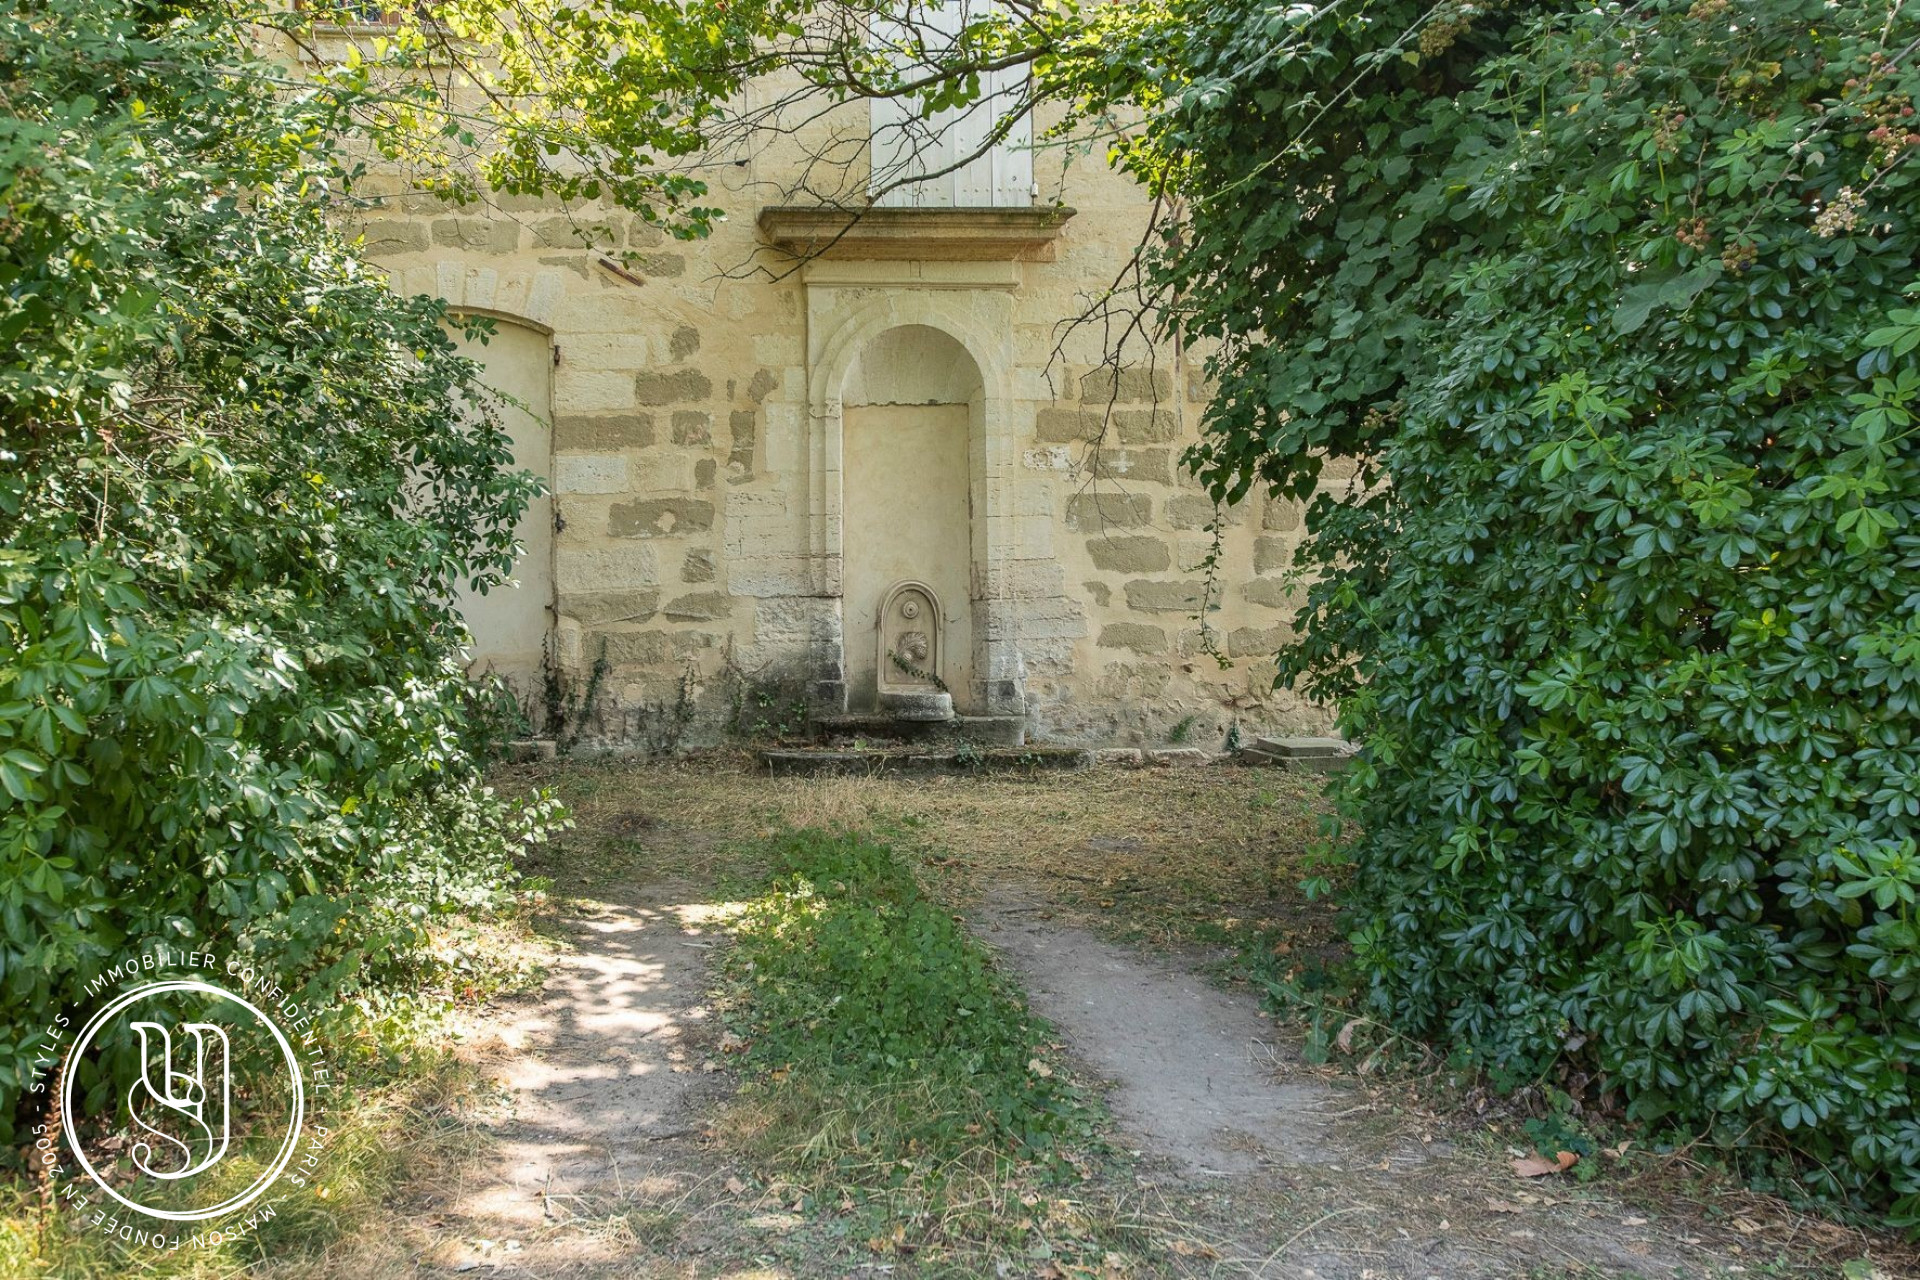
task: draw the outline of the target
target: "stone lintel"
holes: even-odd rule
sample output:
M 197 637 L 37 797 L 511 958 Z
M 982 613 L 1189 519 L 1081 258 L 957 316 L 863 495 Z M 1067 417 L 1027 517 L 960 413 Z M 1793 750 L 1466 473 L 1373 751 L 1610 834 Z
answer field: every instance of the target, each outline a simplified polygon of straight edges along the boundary
M 1055 242 L 1076 210 L 1064 207 L 996 208 L 892 208 L 838 209 L 815 207 L 767 206 L 758 214 L 758 224 L 765 240 L 797 257 L 840 260 L 1001 261 L 1054 261 Z

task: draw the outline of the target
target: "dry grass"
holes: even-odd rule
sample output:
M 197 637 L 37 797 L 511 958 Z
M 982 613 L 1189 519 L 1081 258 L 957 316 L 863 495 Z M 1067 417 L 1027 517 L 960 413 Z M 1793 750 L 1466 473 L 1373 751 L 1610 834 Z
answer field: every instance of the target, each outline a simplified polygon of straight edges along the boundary
M 1104 769 L 1090 774 L 984 774 L 974 778 L 901 776 L 776 778 L 757 772 L 746 755 L 726 754 L 668 763 L 574 762 L 517 767 L 501 780 L 508 785 L 552 785 L 572 807 L 578 829 L 527 864 L 530 872 L 554 877 L 560 895 L 590 897 L 653 879 L 684 878 L 713 883 L 752 873 L 744 845 L 778 825 L 871 828 L 919 855 L 924 877 L 935 890 L 963 902 L 988 883 L 1026 887 L 1109 936 L 1161 944 L 1226 943 L 1276 925 L 1308 944 L 1323 945 L 1331 935 L 1332 908 L 1303 902 L 1297 890 L 1301 857 L 1320 832 L 1320 777 L 1262 769 L 1208 768 Z
M 868 828 L 913 854 L 924 881 L 958 905 L 992 885 L 1017 887 L 1065 919 L 1122 940 L 1232 960 L 1215 972 L 1244 979 L 1252 940 L 1302 959 L 1338 955 L 1338 913 L 1299 892 L 1303 856 L 1320 833 L 1320 777 L 1254 769 L 1107 769 L 1090 774 L 772 778 L 756 770 L 745 755 L 725 754 L 669 763 L 573 762 L 516 768 L 506 782 L 554 786 L 573 808 L 578 828 L 528 869 L 554 877 L 558 896 L 598 897 L 657 878 L 730 885 L 753 875 L 751 843 L 778 825 Z M 1234 1243 L 1251 1233 L 1301 1252 L 1368 1258 L 1384 1225 L 1447 1219 L 1455 1233 L 1494 1249 L 1513 1223 L 1492 1205 L 1514 1194 L 1505 1163 L 1521 1117 L 1497 1103 L 1480 1112 L 1464 1085 L 1411 1045 L 1403 1053 L 1376 1055 L 1354 1096 L 1377 1158 L 1426 1134 L 1458 1151 L 1413 1180 L 1397 1172 L 1393 1189 L 1355 1182 L 1224 1199 L 1114 1167 L 1101 1169 L 1075 1194 L 1005 1182 L 955 1197 L 953 1212 L 1027 1224 L 1018 1238 L 920 1222 L 918 1239 L 1016 1248 L 1037 1221 L 1025 1197 L 1097 1226 L 1076 1237 L 1073 1275 L 1110 1249 L 1138 1275 L 1255 1274 L 1265 1262 Z M 1920 1260 L 1902 1244 L 1800 1212 L 1683 1158 L 1636 1155 L 1609 1163 L 1601 1183 L 1560 1192 L 1569 1220 L 1620 1219 L 1630 1205 L 1652 1206 L 1701 1236 L 1702 1275 L 1728 1274 L 1707 1255 L 1746 1257 L 1748 1275 L 1836 1275 L 1839 1262 L 1871 1256 L 1887 1276 L 1920 1275 Z M 787 1116 L 752 1095 L 735 1101 L 715 1126 L 717 1148 L 749 1169 L 773 1170 L 794 1163 L 781 1146 L 811 1137 L 832 1144 L 833 1107 Z M 917 1274 L 970 1274 L 968 1249 L 927 1257 L 896 1254 L 883 1231 L 874 1236 L 873 1262 Z M 739 1239 L 736 1205 L 722 1197 L 686 1214 L 683 1231 Z M 811 1199 L 827 1187 L 776 1181 L 761 1206 Z M 1620 1275 L 1567 1256 L 1563 1275 Z M 804 1257 L 813 1225 L 794 1224 L 788 1239 Z M 914 1205 L 886 1205 L 882 1219 L 913 1223 Z
M 1920 1259 L 1904 1247 L 1791 1209 L 1678 1157 L 1613 1160 L 1594 1186 L 1519 1184 L 1505 1168 L 1514 1130 L 1427 1062 L 1423 1079 L 1412 1050 L 1354 1080 L 1344 1171 L 1261 1179 L 1258 1186 L 1201 1185 L 1123 1154 L 1094 1161 L 1078 1185 L 1049 1184 L 1018 1168 L 990 1177 L 960 1166 L 938 1204 L 912 1194 L 847 1196 L 868 1170 L 821 1175 L 820 1147 L 851 1156 L 851 1100 L 747 1091 L 708 1116 L 699 1134 L 674 1142 L 684 1173 L 603 1201 L 580 1199 L 526 1240 L 577 1239 L 582 1274 L 755 1277 L 997 1275 L 1000 1259 L 1015 1260 L 1009 1276 L 1179 1277 L 1362 1273 L 1383 1267 L 1407 1229 L 1435 1240 L 1435 1274 L 1538 1277 L 1633 1276 L 1631 1204 L 1656 1205 L 1661 1231 L 1699 1236 L 1697 1276 L 1730 1276 L 1725 1259 L 1742 1259 L 1742 1277 L 1837 1276 L 1840 1262 L 1871 1255 L 1882 1277 L 1920 1276 Z M 1243 962 L 1255 936 L 1300 955 L 1337 953 L 1338 913 L 1299 894 L 1303 855 L 1319 831 L 1319 778 L 1258 769 L 1153 769 L 963 778 L 768 778 L 740 754 L 664 763 L 574 760 L 502 770 L 501 787 L 553 786 L 572 807 L 577 828 L 534 855 L 525 870 L 553 879 L 552 903 L 621 899 L 629 890 L 667 879 L 706 886 L 721 900 L 755 876 L 753 841 L 779 825 L 872 828 L 908 853 L 928 886 L 959 906 L 992 886 L 1012 886 L 1064 918 L 1118 939 Z M 365 1093 L 338 1218 L 306 1228 L 303 1245 L 267 1263 L 205 1258 L 197 1269 L 143 1273 L 203 1280 L 246 1273 L 282 1280 L 400 1280 L 443 1262 L 434 1247 L 447 1190 L 486 1172 L 489 1142 L 473 1121 L 489 1042 L 474 1034 L 459 1056 L 426 1054 L 434 1066 Z M 421 1027 L 423 1049 L 480 1028 L 473 1014 L 498 988 L 537 981 L 549 916 L 534 914 L 506 929 L 462 925 L 442 938 L 437 996 L 456 1013 Z M 44 1243 L 0 1229 L 0 1274 L 141 1275 L 93 1256 L 49 1268 Z M 1517 1200 L 1554 1223 L 1547 1244 L 1513 1249 Z M 1629 1251 L 1596 1264 L 1596 1232 Z M 1444 1241 L 1467 1249 L 1448 1272 Z
M 418 1048 L 403 1062 L 381 1069 L 362 1060 L 359 1071 L 342 1072 L 360 1083 L 328 1118 L 333 1132 L 320 1176 L 324 1194 L 297 1190 L 278 1199 L 276 1217 L 255 1236 L 229 1246 L 159 1252 L 124 1246 L 89 1227 L 84 1214 L 64 1209 L 43 1210 L 33 1197 L 9 1189 L 0 1205 L 0 1277 L 45 1276 L 68 1280 L 221 1280 L 242 1275 L 281 1280 L 394 1280 L 414 1274 L 412 1241 L 391 1223 L 408 1194 L 453 1178 L 486 1158 L 491 1143 L 470 1117 L 483 1085 L 480 1072 L 450 1054 Z M 236 1159 L 234 1177 L 243 1183 L 259 1172 L 256 1164 Z
M 0 1186 L 0 1277 L 57 1277 L 61 1280 L 221 1280 L 242 1275 L 270 1280 L 394 1280 L 414 1276 L 424 1234 L 409 1227 L 422 1197 L 486 1164 L 494 1144 L 476 1118 L 493 1094 L 481 1056 L 457 1046 L 461 1029 L 473 1025 L 488 1000 L 539 987 L 552 948 L 529 927 L 542 904 L 535 897 L 521 914 L 480 920 L 453 917 L 439 922 L 414 974 L 410 998 L 389 1008 L 362 1010 L 348 1036 L 330 1041 L 327 1056 L 335 1077 L 324 1118 L 331 1132 L 315 1184 L 302 1190 L 282 1185 L 274 1219 L 256 1236 L 221 1247 L 160 1252 L 127 1248 L 87 1228 L 85 1216 L 58 1208 L 49 1213 L 23 1186 Z M 237 1189 L 260 1171 L 250 1148 L 229 1162 Z

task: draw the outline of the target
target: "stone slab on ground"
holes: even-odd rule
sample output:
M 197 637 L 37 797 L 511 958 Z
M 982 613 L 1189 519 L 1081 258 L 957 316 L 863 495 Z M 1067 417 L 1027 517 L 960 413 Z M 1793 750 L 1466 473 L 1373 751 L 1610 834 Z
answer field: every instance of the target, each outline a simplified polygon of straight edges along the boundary
M 982 747 L 1018 748 L 1026 743 L 1026 722 L 1022 716 L 976 716 L 958 715 L 943 721 L 911 721 L 876 713 L 851 713 L 815 717 L 809 720 L 809 731 L 814 740 L 824 745 L 839 743 L 852 739 L 893 740 L 934 743 L 969 742 Z
M 1299 736 L 1285 737 L 1257 737 L 1250 749 L 1289 759 L 1323 758 L 1350 755 L 1354 749 L 1351 744 L 1340 738 Z
M 1148 760 L 1154 765 L 1166 767 L 1200 767 L 1211 763 L 1213 758 L 1211 754 L 1199 748 L 1187 747 L 1149 749 L 1146 754 Z
M 1263 737 L 1240 749 L 1238 757 L 1243 764 L 1270 765 L 1297 769 L 1330 772 L 1343 768 L 1357 751 L 1357 746 L 1342 739 L 1327 737 Z

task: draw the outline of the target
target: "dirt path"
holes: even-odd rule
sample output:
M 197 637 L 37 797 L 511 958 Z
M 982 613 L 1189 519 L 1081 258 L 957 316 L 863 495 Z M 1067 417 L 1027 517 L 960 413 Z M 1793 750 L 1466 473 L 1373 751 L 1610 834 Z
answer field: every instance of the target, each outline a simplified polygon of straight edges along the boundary
M 481 1126 L 496 1148 L 484 1164 L 493 1177 L 450 1196 L 430 1261 L 442 1269 L 549 1278 L 605 1275 L 626 1252 L 620 1226 L 609 1226 L 610 1214 L 638 1197 L 657 1202 L 701 1178 L 691 1137 L 719 1086 L 709 1058 L 711 1032 L 705 999 L 710 941 L 702 936 L 702 912 L 677 885 L 657 885 L 629 903 L 597 905 L 565 921 L 567 941 L 539 995 L 509 1004 L 488 1027 L 484 1056 L 503 1096 Z
M 1079 1057 L 1113 1086 L 1107 1101 L 1124 1136 L 1202 1176 L 1254 1171 L 1264 1162 L 1313 1166 L 1338 1159 L 1329 1146 L 1330 1112 L 1339 1110 L 1339 1095 L 1320 1081 L 1284 1077 L 1274 1071 L 1281 1053 L 1269 1025 L 1197 976 L 1150 966 L 1125 949 L 1040 917 L 1039 906 L 1001 898 L 984 911 L 988 941 L 1014 962 L 1036 1010 L 1067 1032 Z
M 1374 1106 L 1306 1068 L 1257 1010 L 1254 1000 L 1221 990 L 1162 956 L 1148 956 L 1052 919 L 1042 905 L 1005 892 L 989 898 L 976 917 L 980 933 L 1025 984 L 1034 1008 L 1057 1027 L 1080 1062 L 1111 1085 L 1109 1100 L 1121 1143 L 1138 1146 L 1147 1182 L 1157 1182 L 1172 1213 L 1191 1215 L 1198 1237 L 1212 1239 L 1216 1274 L 1311 1280 L 1509 1280 L 1527 1276 L 1718 1277 L 1757 1271 L 1738 1242 L 1702 1238 L 1584 1191 L 1568 1178 L 1522 1181 L 1499 1154 L 1461 1152 L 1415 1123 L 1371 1114 Z
M 1381 1116 L 1364 1097 L 1306 1066 L 1251 999 L 1218 988 L 1170 957 L 1117 945 L 1054 918 L 1044 904 L 1006 893 L 989 897 L 975 922 L 1090 1074 L 1108 1082 L 1118 1145 L 1137 1154 L 1136 1198 L 1165 1233 L 1194 1243 L 1167 1275 L 1304 1280 L 1480 1280 L 1725 1277 L 1764 1272 L 1730 1240 L 1708 1240 L 1586 1192 L 1565 1178 L 1523 1184 L 1497 1154 L 1464 1152 L 1404 1117 Z M 483 1055 L 503 1096 L 481 1125 L 494 1150 L 482 1163 L 485 1179 L 449 1191 L 425 1216 L 434 1243 L 421 1260 L 427 1273 L 567 1280 L 747 1274 L 800 1280 L 865 1272 L 803 1249 L 791 1269 L 709 1271 L 694 1258 L 724 1235 L 735 1257 L 775 1227 L 758 1198 L 714 1208 L 715 1172 L 698 1130 L 726 1088 L 714 1067 L 718 1031 L 704 1007 L 711 943 L 695 891 L 653 885 L 642 898 L 584 909 L 565 924 L 568 943 L 539 995 L 507 1005 L 489 1025 Z M 696 1223 L 671 1209 L 697 1194 L 707 1203 Z M 671 1264 L 649 1246 L 678 1240 Z

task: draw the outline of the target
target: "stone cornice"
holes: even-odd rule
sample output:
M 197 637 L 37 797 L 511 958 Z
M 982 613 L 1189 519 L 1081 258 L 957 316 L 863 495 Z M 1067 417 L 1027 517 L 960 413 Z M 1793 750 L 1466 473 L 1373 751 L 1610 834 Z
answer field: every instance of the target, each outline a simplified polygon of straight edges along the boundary
M 1056 241 L 1076 210 L 1067 207 L 993 208 L 908 208 L 874 207 L 856 210 L 790 206 L 767 206 L 757 215 L 763 239 L 795 257 L 837 260 L 1006 261 L 1053 261 Z

